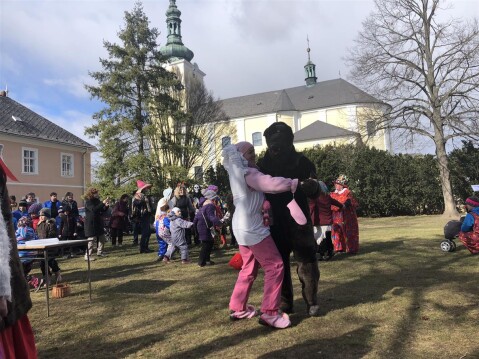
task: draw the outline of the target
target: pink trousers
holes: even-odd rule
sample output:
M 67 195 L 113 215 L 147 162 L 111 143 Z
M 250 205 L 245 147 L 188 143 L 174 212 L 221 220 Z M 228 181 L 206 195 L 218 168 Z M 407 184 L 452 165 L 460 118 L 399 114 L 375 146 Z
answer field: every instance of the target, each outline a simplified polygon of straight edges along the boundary
M 242 257 L 243 263 L 242 269 L 239 273 L 230 301 L 229 308 L 234 311 L 239 311 L 246 310 L 246 306 L 253 283 L 257 276 L 260 265 L 265 272 L 263 301 L 261 307 L 261 312 L 271 315 L 277 314 L 281 300 L 281 288 L 284 274 L 283 263 L 281 256 L 271 236 L 267 236 L 264 240 L 257 244 L 252 246 L 239 246 L 239 250 Z

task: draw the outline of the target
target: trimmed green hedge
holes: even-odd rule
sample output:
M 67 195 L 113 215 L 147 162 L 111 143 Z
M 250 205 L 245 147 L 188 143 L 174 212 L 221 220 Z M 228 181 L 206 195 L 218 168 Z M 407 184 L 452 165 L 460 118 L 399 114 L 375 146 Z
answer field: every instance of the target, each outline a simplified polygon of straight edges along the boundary
M 358 216 L 377 217 L 425 214 L 441 214 L 444 209 L 444 204 L 437 164 L 433 155 L 417 155 L 399 154 L 393 155 L 388 152 L 362 146 L 347 145 L 343 146 L 333 146 L 317 147 L 303 151 L 305 155 L 316 165 L 318 179 L 322 180 L 333 190 L 333 181 L 340 173 L 348 176 L 350 180 L 349 185 L 359 202 Z M 470 184 L 479 184 L 479 149 L 474 147 L 471 142 L 464 142 L 463 147 L 452 151 L 449 156 L 450 160 L 451 177 L 453 188 L 458 204 L 462 203 L 463 199 L 473 194 Z M 205 175 L 207 183 L 219 185 L 221 194 L 225 195 L 229 190 L 229 184 L 227 174 L 221 164 L 216 171 L 212 168 L 207 170 Z

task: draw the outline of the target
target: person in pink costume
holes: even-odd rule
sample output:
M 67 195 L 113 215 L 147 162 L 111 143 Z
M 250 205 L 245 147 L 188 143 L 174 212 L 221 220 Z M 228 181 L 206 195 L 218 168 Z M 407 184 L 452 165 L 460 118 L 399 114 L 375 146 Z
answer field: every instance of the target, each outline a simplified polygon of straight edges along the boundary
M 263 268 L 265 274 L 263 298 L 259 323 L 276 328 L 288 328 L 291 324 L 288 315 L 280 312 L 281 288 L 284 272 L 282 257 L 276 247 L 269 231 L 269 226 L 265 225 L 263 215 L 264 192 L 275 193 L 290 191 L 294 193 L 298 183 L 298 179 L 289 179 L 281 177 L 271 177 L 260 172 L 255 164 L 255 154 L 253 145 L 247 142 L 240 142 L 235 145 L 226 146 L 223 150 L 223 165 L 228 172 L 235 208 L 235 214 L 233 218 L 233 226 L 240 253 L 243 261 L 243 265 L 237 279 L 229 304 L 231 320 L 253 318 L 257 313 L 254 307 L 247 303 L 252 285 L 257 276 L 259 267 Z

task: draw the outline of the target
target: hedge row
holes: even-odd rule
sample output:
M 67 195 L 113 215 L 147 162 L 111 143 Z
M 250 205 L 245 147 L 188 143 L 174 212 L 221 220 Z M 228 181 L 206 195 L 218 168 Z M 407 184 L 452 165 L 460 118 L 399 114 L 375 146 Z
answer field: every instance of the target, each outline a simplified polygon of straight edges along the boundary
M 309 149 L 303 152 L 316 165 L 318 178 L 322 180 L 332 189 L 333 180 L 340 174 L 346 174 L 350 180 L 349 186 L 354 193 L 360 204 L 357 215 L 370 217 L 427 214 L 438 214 L 443 212 L 444 204 L 438 169 L 434 156 L 430 155 L 415 155 L 401 154 L 393 155 L 388 152 L 362 146 L 345 145 L 347 146 L 328 146 Z M 452 184 L 455 196 L 458 200 L 458 205 L 465 198 L 473 194 L 470 184 L 479 184 L 479 149 L 474 147 L 472 143 L 464 143 L 462 148 L 454 150 L 449 154 Z M 226 170 L 220 166 L 217 170 L 209 169 L 206 174 L 206 181 L 217 185 L 226 193 L 229 186 Z

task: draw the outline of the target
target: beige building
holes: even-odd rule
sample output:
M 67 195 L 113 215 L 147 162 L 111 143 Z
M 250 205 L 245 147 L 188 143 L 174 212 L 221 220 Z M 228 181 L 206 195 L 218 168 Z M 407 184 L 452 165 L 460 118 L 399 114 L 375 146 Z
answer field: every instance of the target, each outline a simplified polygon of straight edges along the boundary
M 248 141 L 254 145 L 257 153 L 266 149 L 266 144 L 263 135 L 264 130 L 274 122 L 281 121 L 289 125 L 293 130 L 295 136 L 294 143 L 297 150 L 301 150 L 319 145 L 354 143 L 360 141 L 372 147 L 384 150 L 391 151 L 390 134 L 385 130 L 375 131 L 375 117 L 388 110 L 388 106 L 343 79 L 337 79 L 320 82 L 313 81 L 310 85 L 306 77 L 306 84 L 302 86 L 221 100 L 223 108 L 231 122 L 235 123 L 237 136 L 231 138 L 228 134 L 224 134 L 224 143 L 240 141 Z
M 85 191 L 86 187 L 91 181 L 91 168 L 90 157 L 96 148 L 12 99 L 8 97 L 3 90 L 0 94 L 0 156 L 20 182 L 8 181 L 9 194 L 17 196 L 17 201 L 28 192 L 34 192 L 39 200 L 44 202 L 50 199 L 49 194 L 56 191 L 60 200 L 66 192 L 72 192 L 80 206 L 83 201 L 79 198 Z
M 247 141 L 253 143 L 257 154 L 266 149 L 266 144 L 263 135 L 264 130 L 273 123 L 279 121 L 285 122 L 293 129 L 295 148 L 300 151 L 314 146 L 335 145 L 359 142 L 381 150 L 392 151 L 390 132 L 376 129 L 377 119 L 387 113 L 390 108 L 388 104 L 382 102 L 341 78 L 321 82 L 317 82 L 315 65 L 310 59 L 310 49 L 308 48 L 308 60 L 305 66 L 305 85 L 220 100 L 228 119 L 227 126 L 217 126 L 222 132 L 214 131 L 216 138 L 205 141 L 204 151 L 208 154 L 219 154 L 223 146 L 240 141 Z M 205 74 L 200 71 L 197 64 L 192 64 L 193 52 L 183 45 L 181 37 L 181 13 L 177 8 L 175 0 L 170 0 L 170 5 L 166 13 L 168 34 L 167 43 L 161 51 L 169 60 L 168 69 L 179 73 L 187 90 L 187 79 L 192 76 L 202 80 Z M 199 181 L 204 169 L 199 164 L 190 170 Z M 218 156 L 211 164 L 215 165 L 221 160 Z

